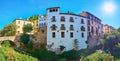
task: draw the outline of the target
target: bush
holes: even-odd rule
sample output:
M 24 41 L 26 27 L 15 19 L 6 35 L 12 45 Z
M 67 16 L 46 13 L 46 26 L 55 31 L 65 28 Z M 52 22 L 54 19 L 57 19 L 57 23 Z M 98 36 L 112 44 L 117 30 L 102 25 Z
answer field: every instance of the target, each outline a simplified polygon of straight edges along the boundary
M 6 47 L 10 47 L 11 44 L 10 43 L 7 39 L 6 41 L 3 41 L 2 46 Z
M 61 58 L 61 59 L 58 60 L 60 61 L 66 61 L 66 59 L 65 58 Z
M 27 45 L 28 48 L 31 49 L 33 48 L 33 42 L 31 41 L 29 41 Z
M 100 53 L 99 51 L 97 52 L 96 52 L 88 56 L 83 60 L 86 61 L 114 61 L 113 55 L 112 57 L 111 54 L 104 53 Z
M 70 50 L 72 51 L 62 52 L 64 53 L 58 56 L 61 58 L 65 58 L 71 60 L 71 59 L 75 59 L 79 57 L 80 57 L 78 53 L 76 51 Z
M 22 43 L 27 44 L 30 40 L 29 35 L 27 34 L 22 34 L 20 40 L 21 38 L 21 42 L 24 42 Z
M 6 61 L 5 58 L 3 54 L 0 54 L 0 61 Z

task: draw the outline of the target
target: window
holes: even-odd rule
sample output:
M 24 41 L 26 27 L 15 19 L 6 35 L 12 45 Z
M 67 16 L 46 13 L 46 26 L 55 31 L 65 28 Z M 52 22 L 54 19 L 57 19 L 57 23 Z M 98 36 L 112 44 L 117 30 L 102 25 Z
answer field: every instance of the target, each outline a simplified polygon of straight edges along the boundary
M 56 30 L 57 27 L 54 23 L 51 27 L 52 30 Z
M 25 21 L 24 24 L 25 26 Z
M 49 11 L 50 12 L 52 12 L 51 8 Z
M 18 21 L 18 24 L 20 24 L 20 21 Z
M 55 20 L 55 16 L 52 16 L 52 22 L 53 22 L 57 21 Z
M 56 13 L 58 10 L 59 9 L 56 9 Z
M 45 22 L 44 24 L 44 28 L 46 26 Z
M 73 25 L 70 25 L 70 30 L 74 30 Z
M 88 31 L 90 31 L 90 26 L 88 26 Z
M 81 26 L 81 31 L 85 31 L 85 27 L 83 26 Z
M 87 15 L 87 18 L 90 19 L 90 15 Z
M 39 27 L 41 27 L 41 24 L 39 24 Z
M 84 20 L 82 18 L 81 20 L 81 24 L 84 24 Z
M 73 17 L 70 17 L 70 22 L 74 22 L 74 21 Z
M 49 12 L 57 12 L 59 10 L 57 9 L 50 9 Z
M 55 38 L 55 32 L 53 32 L 52 35 L 53 38 Z
M 61 24 L 61 30 L 65 30 L 65 28 L 64 24 Z
M 18 34 L 20 34 L 20 31 L 18 31 Z
M 17 27 L 20 28 L 20 26 Z
M 92 25 L 92 29 L 91 32 L 94 33 L 94 29 Z
M 73 32 L 70 32 L 70 37 L 73 38 Z
M 90 25 L 90 20 L 88 20 L 88 25 Z
M 63 16 L 61 16 L 61 21 L 64 22 L 65 21 L 65 17 Z
M 43 22 L 41 26 L 42 28 L 43 26 Z
M 61 32 L 61 37 L 64 38 L 65 37 L 64 32 Z
M 53 9 L 53 12 L 55 12 L 55 9 Z
M 84 37 L 84 33 L 81 33 L 82 39 Z

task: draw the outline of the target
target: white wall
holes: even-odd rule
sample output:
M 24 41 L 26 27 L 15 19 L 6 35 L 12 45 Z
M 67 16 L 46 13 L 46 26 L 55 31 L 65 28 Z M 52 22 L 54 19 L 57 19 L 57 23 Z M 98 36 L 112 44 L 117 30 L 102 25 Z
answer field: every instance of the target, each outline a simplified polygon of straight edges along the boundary
M 66 51 L 73 49 L 73 44 L 75 39 L 77 39 L 79 42 L 79 49 L 82 49 L 87 47 L 86 43 L 85 42 L 87 39 L 87 26 L 86 19 L 82 17 L 73 15 L 61 14 L 59 14 L 59 9 L 58 12 L 50 12 L 50 14 L 48 10 L 47 13 L 48 17 L 47 26 L 47 45 L 49 45 L 53 43 L 54 43 L 53 47 L 51 48 L 57 48 L 61 45 L 65 46 L 66 47 Z M 73 28 L 74 26 L 74 31 L 73 32 L 74 36 L 72 39 L 70 36 L 70 31 L 71 33 L 70 28 L 70 20 L 69 22 L 70 17 L 73 17 L 74 19 Z M 57 27 L 56 31 L 52 31 L 50 27 L 52 26 L 52 24 L 51 20 L 52 16 L 55 16 L 56 18 L 56 22 L 55 23 Z M 61 23 L 64 23 L 65 24 L 65 28 L 66 28 L 64 32 L 65 32 L 65 37 L 63 38 L 61 38 L 61 33 L 60 26 L 61 28 Z M 82 34 L 81 27 L 82 26 L 86 27 L 85 28 L 85 32 L 83 32 L 84 34 L 84 38 L 81 37 L 81 32 Z M 65 22 L 61 22 L 60 19 L 61 16 L 65 16 Z M 52 38 L 52 32 L 55 32 L 56 33 L 56 37 L 54 38 Z M 81 18 L 85 19 L 84 20 L 84 23 L 86 24 L 81 24 Z

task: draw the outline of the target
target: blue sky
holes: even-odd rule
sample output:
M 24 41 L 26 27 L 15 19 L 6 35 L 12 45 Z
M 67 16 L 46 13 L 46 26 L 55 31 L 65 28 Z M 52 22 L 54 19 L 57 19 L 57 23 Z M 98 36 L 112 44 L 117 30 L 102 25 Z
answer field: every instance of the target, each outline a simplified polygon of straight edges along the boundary
M 65 12 L 69 11 L 73 12 L 77 14 L 79 14 L 83 11 L 87 11 L 95 15 L 99 18 L 102 19 L 102 23 L 104 24 L 108 24 L 116 28 L 120 27 L 120 11 L 119 13 L 120 7 L 120 0 L 1 0 L 0 3 L 0 29 L 2 29 L 5 24 L 9 24 L 11 22 L 16 18 L 20 18 L 21 17 L 25 19 L 26 18 L 33 15 L 40 14 L 45 14 L 46 12 L 46 8 L 53 7 L 61 7 L 61 12 Z M 103 10 L 102 12 L 103 3 L 105 3 L 106 2 L 113 2 L 115 4 L 116 10 L 114 10 L 114 13 L 112 13 L 106 14 Z M 109 10 L 111 10 L 110 8 Z

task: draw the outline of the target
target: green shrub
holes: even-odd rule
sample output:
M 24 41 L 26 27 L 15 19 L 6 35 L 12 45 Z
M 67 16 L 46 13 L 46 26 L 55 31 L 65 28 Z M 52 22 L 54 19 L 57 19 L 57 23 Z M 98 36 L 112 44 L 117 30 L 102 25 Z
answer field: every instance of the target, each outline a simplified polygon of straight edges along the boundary
M 6 61 L 5 58 L 6 57 L 2 54 L 0 54 L 0 61 Z
M 71 51 L 62 52 L 64 53 L 58 56 L 61 58 L 65 58 L 71 60 L 71 59 L 75 59 L 79 57 L 80 57 L 78 53 L 75 51 L 71 50 Z
M 10 47 L 11 44 L 10 43 L 8 40 L 4 41 L 3 42 L 1 45 L 5 47 Z
M 114 61 L 113 55 L 112 57 L 111 54 L 104 53 L 96 52 L 88 56 L 83 60 L 86 61 Z
M 61 59 L 58 60 L 60 61 L 66 61 L 66 59 L 65 58 L 61 58 Z
M 28 48 L 31 49 L 33 48 L 33 42 L 31 41 L 29 41 L 27 45 Z
M 21 43 L 22 41 L 25 45 L 26 44 L 30 41 L 29 35 L 27 34 L 22 34 L 20 38 L 21 39 Z

